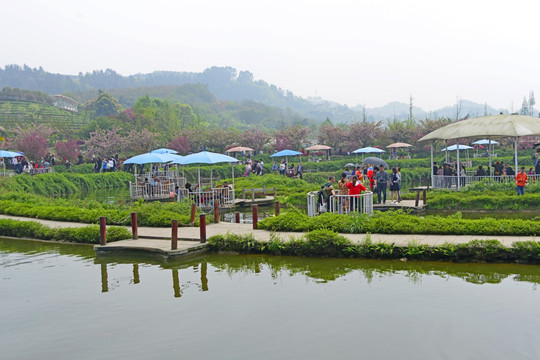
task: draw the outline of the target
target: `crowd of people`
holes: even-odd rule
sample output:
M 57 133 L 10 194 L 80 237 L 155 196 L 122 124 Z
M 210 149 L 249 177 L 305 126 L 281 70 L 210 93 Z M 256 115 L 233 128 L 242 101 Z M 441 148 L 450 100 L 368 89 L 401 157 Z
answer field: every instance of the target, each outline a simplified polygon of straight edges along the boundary
M 319 209 L 326 211 L 331 197 L 333 196 L 340 199 L 340 205 L 344 212 L 359 211 L 359 196 L 368 190 L 377 194 L 376 204 L 386 204 L 387 196 L 387 188 L 391 193 L 391 204 L 396 204 L 401 202 L 400 190 L 401 180 L 400 167 L 393 167 L 390 174 L 386 171 L 384 166 L 363 165 L 350 169 L 347 166 L 341 175 L 341 179 L 337 183 L 337 189 L 334 185 L 336 181 L 335 176 L 330 176 L 328 181 L 320 188 L 318 201 Z

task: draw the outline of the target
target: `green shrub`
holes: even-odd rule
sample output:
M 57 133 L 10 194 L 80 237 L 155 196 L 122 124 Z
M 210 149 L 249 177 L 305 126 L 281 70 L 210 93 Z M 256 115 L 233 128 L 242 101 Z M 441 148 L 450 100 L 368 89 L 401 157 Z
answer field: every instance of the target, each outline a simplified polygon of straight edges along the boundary
M 98 225 L 75 228 L 64 228 L 58 229 L 49 227 L 34 221 L 23 221 L 7 219 L 0 219 L 0 236 L 5 236 L 23 238 L 28 238 L 44 240 L 60 240 L 81 243 L 99 243 L 100 230 Z M 107 241 L 116 241 L 131 238 L 131 234 L 126 228 L 120 227 L 107 227 Z

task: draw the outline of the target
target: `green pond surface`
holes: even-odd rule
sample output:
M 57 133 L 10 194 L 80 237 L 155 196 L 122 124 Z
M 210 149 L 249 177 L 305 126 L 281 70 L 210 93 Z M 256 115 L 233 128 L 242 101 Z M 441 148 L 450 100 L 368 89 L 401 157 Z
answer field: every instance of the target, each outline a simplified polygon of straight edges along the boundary
M 147 258 L 127 257 L 94 258 L 93 247 L 0 239 L 0 358 L 4 360 L 19 359 L 369 359 L 538 359 L 540 354 L 540 267 L 508 264 L 465 264 L 229 255 L 211 254 L 163 264 Z

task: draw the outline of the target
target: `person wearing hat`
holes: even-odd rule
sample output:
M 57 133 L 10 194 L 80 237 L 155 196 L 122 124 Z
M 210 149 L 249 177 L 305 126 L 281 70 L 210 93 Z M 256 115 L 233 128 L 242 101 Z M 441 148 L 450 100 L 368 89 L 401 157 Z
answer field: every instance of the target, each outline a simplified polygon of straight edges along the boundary
M 525 172 L 525 167 L 522 166 L 520 172 L 516 175 L 517 195 L 524 195 L 524 190 L 527 183 L 527 175 Z

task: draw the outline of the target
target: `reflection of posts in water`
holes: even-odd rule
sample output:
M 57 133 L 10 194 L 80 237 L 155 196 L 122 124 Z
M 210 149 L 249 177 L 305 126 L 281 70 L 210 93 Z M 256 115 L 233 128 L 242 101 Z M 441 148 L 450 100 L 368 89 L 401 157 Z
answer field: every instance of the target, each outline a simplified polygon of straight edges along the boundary
M 208 291 L 208 287 L 207 270 L 207 262 L 203 262 L 202 264 L 201 262 L 201 279 L 202 291 Z
M 108 292 L 108 281 L 107 264 L 102 263 L 101 266 L 101 280 L 102 292 Z
M 133 280 L 134 284 L 136 284 L 140 283 L 139 270 L 138 264 L 133 264 Z
M 174 297 L 181 297 L 181 294 L 179 280 L 179 276 L 178 269 L 172 269 L 173 288 L 174 290 Z

